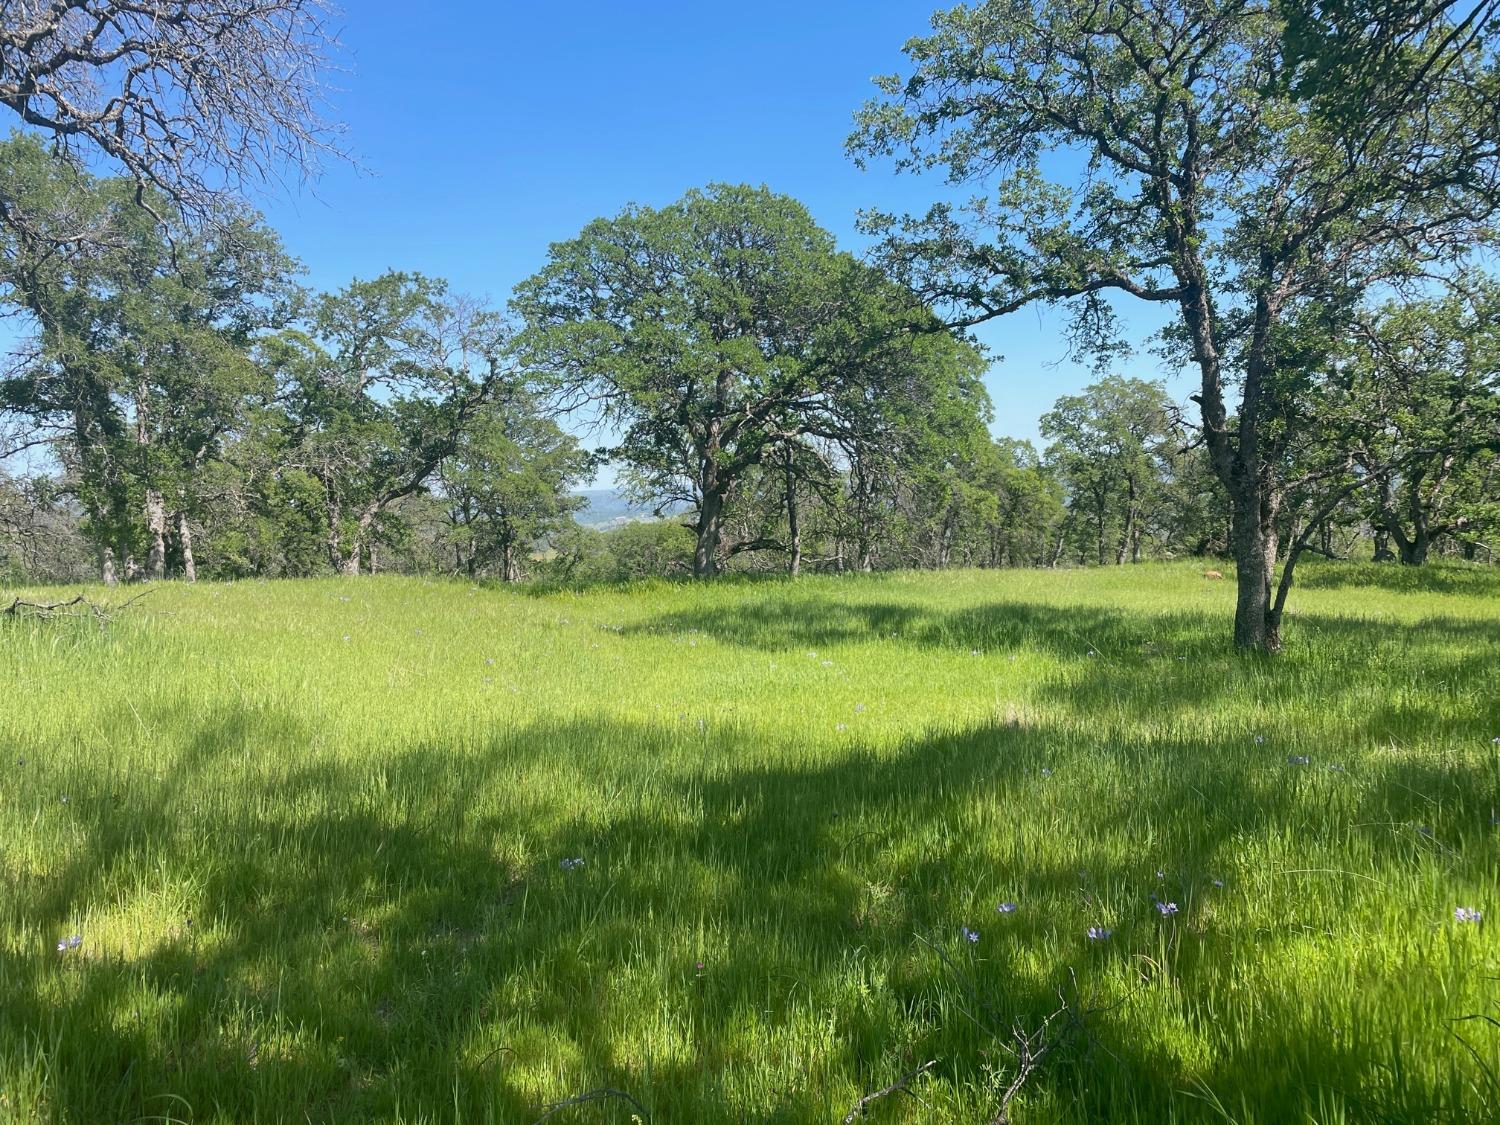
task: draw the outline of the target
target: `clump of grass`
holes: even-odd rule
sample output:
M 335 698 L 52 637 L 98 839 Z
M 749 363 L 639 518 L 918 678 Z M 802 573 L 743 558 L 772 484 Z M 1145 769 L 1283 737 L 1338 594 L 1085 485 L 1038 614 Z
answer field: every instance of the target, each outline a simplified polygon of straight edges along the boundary
M 1082 1030 L 1037 1068 L 1007 1107 L 1015 1120 L 1483 1120 L 1496 1104 L 1500 1033 L 1495 995 L 1500 879 L 1500 604 L 1487 571 L 1308 567 L 1281 659 L 1243 660 L 1226 652 L 1229 591 L 1184 564 L 1107 571 L 902 574 L 855 579 L 518 593 L 398 578 L 168 587 L 107 627 L 31 620 L 0 627 L 0 998 L 0 1120 L 530 1120 L 592 1090 L 628 1093 L 562 1107 L 552 1120 L 838 1121 L 858 1099 L 937 1059 L 903 1091 L 870 1105 L 870 1119 L 965 1123 L 994 1117 L 1017 1072 L 1008 1031 L 1042 1026 L 1065 983 L 1085 998 Z

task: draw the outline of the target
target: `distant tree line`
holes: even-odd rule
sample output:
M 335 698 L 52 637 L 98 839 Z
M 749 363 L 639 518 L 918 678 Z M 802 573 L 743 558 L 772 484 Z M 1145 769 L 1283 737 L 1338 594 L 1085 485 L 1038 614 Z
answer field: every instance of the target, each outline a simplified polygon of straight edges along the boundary
M 1274 651 L 1297 559 L 1308 552 L 1419 564 L 1444 553 L 1493 562 L 1500 511 L 1500 289 L 1490 271 L 1500 204 L 1500 72 L 1494 2 L 1357 0 L 1331 5 L 984 3 L 941 13 L 858 120 L 851 153 L 979 188 L 972 204 L 939 203 L 920 216 L 864 215 L 877 248 L 861 259 L 841 250 L 798 201 L 750 185 L 711 185 L 662 208 L 632 206 L 560 243 L 500 309 L 417 272 L 393 272 L 321 294 L 234 188 L 287 162 L 306 170 L 333 149 L 314 78 L 330 46 L 317 4 L 295 0 L 249 5 L 204 3 L 18 7 L 0 27 L 0 99 L 26 128 L 0 144 L 0 288 L 15 342 L 0 378 L 0 575 L 11 581 L 130 581 L 397 571 L 569 582 L 746 570 L 849 572 L 901 567 L 1115 565 L 1187 554 L 1232 559 L 1237 580 L 1236 643 Z M 1069 351 L 1118 371 L 1117 301 L 1162 309 L 1161 370 L 1193 372 L 1195 391 L 1179 405 L 1161 383 L 1110 375 L 1058 401 L 1040 422 L 1043 447 L 995 436 L 973 326 L 1038 303 L 1070 308 Z M 661 517 L 603 533 L 577 525 L 578 491 L 608 461 L 630 496 Z M 1079 183 L 1048 179 L 1062 150 L 1088 161 Z M 121 174 L 88 171 L 101 156 Z

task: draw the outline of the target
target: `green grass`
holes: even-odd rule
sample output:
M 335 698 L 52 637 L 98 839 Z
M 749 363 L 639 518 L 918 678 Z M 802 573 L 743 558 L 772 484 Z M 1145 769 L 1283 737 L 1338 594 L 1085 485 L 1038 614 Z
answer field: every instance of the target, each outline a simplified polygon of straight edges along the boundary
M 1307 565 L 1281 659 L 1238 658 L 1225 651 L 1233 583 L 1204 581 L 1197 566 L 1151 566 L 1092 572 L 979 572 L 543 593 L 394 578 L 162 587 L 103 631 L 88 622 L 0 623 L 0 1118 L 27 1121 L 536 1121 L 549 1103 L 606 1086 L 631 1094 L 654 1122 L 838 1122 L 858 1097 L 935 1058 L 935 1068 L 868 1110 L 870 1122 L 988 1122 L 1015 1073 L 1009 1030 L 1036 1027 L 1066 997 L 1083 1023 L 1026 1082 L 1009 1110 L 1016 1121 L 1492 1121 L 1500 1114 L 1500 1024 L 1500 984 L 1500 573 Z M 638 1109 L 618 1097 L 564 1108 L 552 1122 L 627 1122 Z M 1480 925 L 1455 921 L 1458 905 L 1486 911 Z M 1162 918 L 1151 895 L 1180 905 Z

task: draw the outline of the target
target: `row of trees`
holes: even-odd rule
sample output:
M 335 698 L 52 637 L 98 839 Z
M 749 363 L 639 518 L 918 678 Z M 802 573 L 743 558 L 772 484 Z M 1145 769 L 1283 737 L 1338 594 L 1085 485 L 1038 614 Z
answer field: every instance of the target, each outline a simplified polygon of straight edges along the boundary
M 979 189 L 970 204 L 938 203 L 922 216 L 865 215 L 878 250 L 864 261 L 841 252 L 797 202 L 761 189 L 723 185 L 590 224 L 515 291 L 509 317 L 419 274 L 393 273 L 324 295 L 304 292 L 278 239 L 224 192 L 287 159 L 304 169 L 332 146 L 317 113 L 316 74 L 329 45 L 314 1 L 24 6 L 0 28 L 0 98 L 30 130 L 0 150 L 0 286 L 28 328 L 0 387 L 7 457 L 39 456 L 40 471 L 0 480 L 0 518 L 15 568 L 88 542 L 101 575 L 354 573 L 396 563 L 517 578 L 539 552 L 571 575 L 677 563 L 671 531 L 632 531 L 617 552 L 570 528 L 571 489 L 608 456 L 634 494 L 664 513 L 685 510 L 692 574 L 763 564 L 861 569 L 893 565 L 1119 563 L 1163 553 L 1227 551 L 1237 565 L 1236 644 L 1273 651 L 1299 556 L 1369 531 L 1377 554 L 1419 564 L 1436 548 L 1481 553 L 1496 519 L 1497 291 L 1488 273 L 1500 207 L 1500 0 L 1350 0 L 1318 5 L 994 0 L 935 14 L 930 35 L 907 43 L 910 68 L 860 114 L 850 151 Z M 1156 345 L 1164 370 L 1194 373 L 1193 409 L 1180 412 L 1155 385 L 1112 378 L 1059 402 L 1043 423 L 1046 453 L 988 437 L 983 358 L 965 330 L 1037 303 L 1073 309 L 1072 346 L 1108 362 L 1126 350 L 1113 327 L 1119 301 L 1152 304 L 1168 318 Z M 590 454 L 557 423 L 564 413 L 611 444 Z M 112 158 L 123 178 L 89 176 L 79 155 Z M 1081 156 L 1088 173 L 1055 178 Z

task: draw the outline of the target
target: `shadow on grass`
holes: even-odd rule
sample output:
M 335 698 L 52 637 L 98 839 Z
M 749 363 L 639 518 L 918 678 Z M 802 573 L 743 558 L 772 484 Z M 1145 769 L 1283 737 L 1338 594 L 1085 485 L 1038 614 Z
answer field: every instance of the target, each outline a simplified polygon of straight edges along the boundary
M 1464 1119 L 1462 1088 L 1418 1065 L 1390 1070 L 1319 995 L 1247 998 L 1235 992 L 1234 962 L 1283 958 L 1296 927 L 1271 925 L 1247 936 L 1217 923 L 1210 873 L 1234 871 L 1248 843 L 1282 832 L 1344 832 L 1305 775 L 1220 746 L 1139 743 L 1123 755 L 1141 785 L 1125 788 L 1072 766 L 1090 752 L 1073 728 L 996 726 L 911 740 L 897 749 L 799 760 L 796 745 L 770 756 L 753 730 L 631 726 L 605 720 L 498 730 L 483 748 L 398 747 L 360 764 L 284 757 L 310 740 L 304 723 L 289 713 L 228 706 L 185 735 L 162 778 L 75 776 L 71 812 L 86 843 L 56 875 L 16 886 L 8 909 L 44 934 L 69 926 L 79 904 L 123 901 L 169 883 L 188 897 L 180 920 L 111 949 L 0 951 L 0 1037 L 48 1060 L 48 1101 L 58 1120 L 107 1121 L 165 1113 L 184 1119 L 535 1121 L 546 1098 L 608 1086 L 630 1091 L 661 1121 L 827 1121 L 840 1119 L 852 1100 L 931 1057 L 941 1060 L 926 1096 L 954 1116 L 991 1117 L 1009 1062 L 988 1030 L 1040 1023 L 1071 967 L 1087 989 L 1103 979 L 1127 993 L 1089 1021 L 1091 1036 L 1034 1078 L 1026 1095 L 1056 1119 L 1210 1117 L 1184 1090 L 1197 1081 L 1288 1119 L 1334 1105 L 1385 1119 Z M 1349 811 L 1367 819 L 1421 816 L 1435 784 L 1471 812 L 1497 796 L 1494 775 L 1430 777 L 1395 760 Z M 1209 1045 L 1204 1058 L 1184 1057 L 1158 1023 L 1176 1009 Z M 630 1121 L 628 1105 L 601 1102 L 552 1120 Z M 1481 829 L 1459 826 L 1441 842 L 1458 856 L 1484 853 Z M 1239 1002 L 1255 1028 L 1212 1031 L 1215 1007 Z M 1378 832 L 1370 837 L 1377 858 L 1400 858 L 1410 839 Z M 1183 906 L 1165 927 L 1149 896 L 1162 890 Z M 1084 928 L 1106 921 L 1114 937 L 1091 945 Z M 1006 919 L 993 913 L 1000 895 L 1027 907 Z M 1455 1051 L 1448 1076 L 1469 1077 L 1469 1061 Z M 960 925 L 978 925 L 983 944 L 958 941 Z M 997 820 L 995 806 L 1042 812 Z M 220 774 L 234 767 L 241 779 L 227 792 Z
M 1405 566 L 1395 563 L 1344 563 L 1330 564 L 1311 559 L 1297 569 L 1297 585 L 1313 589 L 1372 588 L 1407 593 L 1450 594 L 1474 597 L 1500 597 L 1500 566 L 1451 562 L 1434 562 L 1419 566 Z

